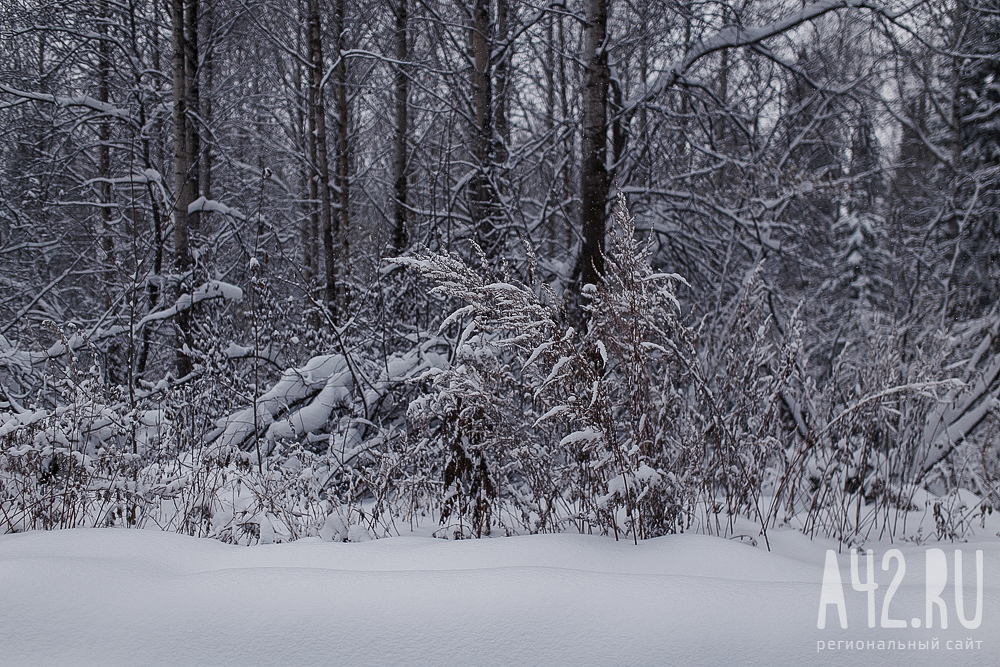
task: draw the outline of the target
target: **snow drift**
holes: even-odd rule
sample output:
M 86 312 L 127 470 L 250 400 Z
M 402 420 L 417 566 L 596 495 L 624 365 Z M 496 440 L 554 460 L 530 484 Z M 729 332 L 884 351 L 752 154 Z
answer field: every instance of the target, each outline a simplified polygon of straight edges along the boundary
M 772 534 L 772 553 L 733 540 L 693 535 L 666 536 L 638 544 L 586 535 L 546 535 L 454 542 L 414 536 L 359 543 L 330 543 L 311 538 L 292 543 L 244 548 L 157 531 L 109 529 L 83 529 L 0 536 L 0 641 L 7 665 L 433 665 L 765 665 L 772 667 L 823 664 L 996 665 L 1000 656 L 1000 545 L 993 543 L 957 545 L 966 550 L 983 549 L 986 563 L 983 623 L 977 630 L 962 629 L 952 613 L 949 630 L 868 629 L 864 617 L 864 594 L 851 590 L 848 554 L 839 555 L 850 615 L 850 629 L 840 630 L 833 609 L 826 630 L 816 629 L 825 551 L 837 544 L 810 540 L 795 531 Z M 893 616 L 923 615 L 923 547 L 906 546 L 908 573 L 892 602 Z M 933 636 L 940 642 L 937 650 L 817 650 L 817 641 L 927 642 Z M 948 650 L 948 641 L 978 639 L 979 649 Z M 882 595 L 893 573 L 876 569 Z M 953 545 L 941 545 L 950 556 Z

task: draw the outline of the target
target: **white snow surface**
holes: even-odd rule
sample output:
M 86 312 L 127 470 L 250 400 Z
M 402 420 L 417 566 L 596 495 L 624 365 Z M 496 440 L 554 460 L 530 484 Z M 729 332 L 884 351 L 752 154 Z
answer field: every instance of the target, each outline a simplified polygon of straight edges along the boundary
M 962 628 L 955 617 L 950 584 L 944 595 L 952 622 L 948 630 L 867 628 L 865 594 L 851 589 L 849 551 L 839 555 L 850 621 L 848 630 L 841 630 L 831 607 L 826 630 L 816 629 L 825 551 L 838 545 L 786 531 L 769 534 L 772 552 L 734 540 L 694 535 L 669 536 L 639 543 L 585 535 L 546 535 L 455 541 L 418 537 L 397 537 L 358 543 L 330 543 L 314 537 L 287 544 L 240 547 L 153 530 L 83 529 L 0 535 L 0 661 L 6 665 L 720 665 L 1000 665 L 1000 543 L 939 544 L 951 562 L 954 548 L 962 548 L 968 564 L 975 549 L 984 550 L 985 576 L 983 623 L 976 631 Z M 893 617 L 923 616 L 924 546 L 882 544 L 875 549 L 879 599 L 894 573 L 880 571 L 881 555 L 895 545 L 906 555 L 907 575 L 892 602 Z M 938 650 L 817 650 L 818 640 L 927 641 L 933 636 L 941 642 Z M 948 640 L 980 640 L 979 650 L 946 650 Z M 966 564 L 966 599 L 974 591 Z

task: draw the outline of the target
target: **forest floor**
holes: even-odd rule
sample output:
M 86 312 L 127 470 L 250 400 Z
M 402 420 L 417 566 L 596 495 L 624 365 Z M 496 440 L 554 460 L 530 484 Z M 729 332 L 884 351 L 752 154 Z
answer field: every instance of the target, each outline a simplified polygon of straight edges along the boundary
M 828 606 L 826 629 L 816 628 L 827 549 L 838 549 L 836 542 L 809 538 L 796 531 L 769 532 L 770 553 L 762 542 L 686 534 L 634 543 L 606 537 L 561 534 L 455 541 L 410 535 L 358 543 L 332 543 L 310 538 L 291 543 L 242 547 L 152 530 L 79 529 L 0 536 L 0 662 L 6 665 L 457 665 L 761 665 L 773 667 L 819 664 L 1000 665 L 1000 542 L 875 544 L 876 626 L 890 581 L 902 571 L 896 558 L 884 572 L 881 559 L 889 549 L 899 548 L 907 566 L 887 612 L 890 619 L 924 618 L 926 550 L 939 547 L 947 558 L 948 582 L 941 596 L 948 610 L 948 630 L 930 629 L 868 628 L 867 594 L 852 589 L 849 549 L 838 553 L 849 629 L 841 629 L 836 606 Z M 985 568 L 982 623 L 976 630 L 965 629 L 956 616 L 953 581 L 955 549 L 963 550 L 965 616 L 974 617 L 976 597 L 975 550 L 983 550 Z

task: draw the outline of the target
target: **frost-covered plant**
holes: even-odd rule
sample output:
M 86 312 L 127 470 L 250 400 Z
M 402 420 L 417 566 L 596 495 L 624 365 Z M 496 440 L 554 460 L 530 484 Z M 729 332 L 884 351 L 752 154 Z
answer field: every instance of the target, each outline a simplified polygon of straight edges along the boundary
M 509 529 L 508 519 L 498 516 L 504 508 L 528 530 L 560 529 L 559 516 L 581 529 L 593 527 L 610 532 L 631 532 L 638 538 L 677 530 L 690 494 L 689 444 L 682 436 L 680 408 L 696 358 L 693 333 L 683 325 L 672 285 L 683 281 L 678 275 L 655 273 L 649 265 L 650 247 L 634 240 L 634 223 L 621 196 L 614 217 L 606 275 L 600 284 L 586 286 L 588 329 L 582 334 L 563 324 L 560 299 L 535 279 L 533 257 L 528 250 L 531 285 L 513 279 L 505 267 L 502 276 L 483 277 L 457 257 L 429 253 L 395 261 L 419 270 L 436 283 L 435 292 L 465 302 L 443 325 L 462 321 L 463 328 L 451 367 L 424 375 L 431 391 L 410 404 L 413 451 L 435 450 L 440 454 L 441 510 L 446 521 L 454 517 L 475 534 L 487 533 L 492 520 Z
M 623 196 L 620 192 L 609 231 L 610 250 L 605 260 L 606 271 L 598 285 L 586 285 L 588 326 L 582 342 L 577 382 L 584 381 L 572 410 L 574 426 L 583 432 L 596 435 L 579 440 L 590 468 L 606 481 L 607 491 L 596 499 L 595 509 L 616 532 L 619 525 L 639 538 L 673 532 L 682 527 L 685 511 L 690 506 L 693 475 L 692 440 L 685 432 L 684 401 L 697 373 L 694 331 L 683 324 L 674 286 L 687 283 L 680 275 L 654 272 L 650 264 L 651 244 L 635 240 L 634 220 L 629 213 Z
M 411 457 L 430 447 L 437 455 L 419 457 L 430 464 L 443 490 L 440 507 L 443 521 L 456 521 L 456 535 L 489 533 L 495 523 L 510 530 L 512 519 L 531 529 L 543 529 L 551 517 L 550 482 L 537 473 L 551 468 L 541 462 L 548 457 L 532 426 L 540 413 L 529 379 L 523 372 L 533 350 L 547 343 L 550 348 L 561 327 L 557 324 L 558 303 L 553 293 L 514 280 L 504 264 L 502 277 L 483 278 L 456 256 L 427 254 L 393 260 L 418 269 L 438 284 L 432 291 L 467 303 L 443 322 L 442 331 L 455 321 L 463 324 L 452 365 L 444 369 L 432 368 L 416 380 L 430 382 L 431 392 L 411 402 L 409 409 Z M 501 516 L 501 510 L 515 510 L 513 519 Z
M 1000 372 L 1000 358 L 989 354 L 999 323 L 989 317 L 955 334 L 940 331 L 924 336 L 914 345 L 896 324 L 875 318 L 861 324 L 863 335 L 854 335 L 854 345 L 844 345 L 831 360 L 826 378 L 801 374 L 783 393 L 795 421 L 794 443 L 785 450 L 787 459 L 782 478 L 774 491 L 773 520 L 787 522 L 808 533 L 831 536 L 851 544 L 906 532 L 910 513 L 921 512 L 941 538 L 964 534 L 972 527 L 971 518 L 988 511 L 993 465 L 984 442 L 990 430 L 974 431 L 979 422 L 991 423 L 998 390 L 991 386 Z M 981 496 L 975 503 L 971 489 Z
M 140 448 L 144 450 L 159 437 L 160 423 L 155 411 L 130 409 L 120 387 L 106 384 L 101 369 L 95 364 L 80 370 L 72 344 L 51 322 L 51 327 L 61 339 L 61 348 L 52 348 L 48 355 L 65 354 L 65 364 L 48 373 L 35 371 L 51 389 L 42 405 L 21 405 L 9 395 L 0 405 L 0 517 L 5 530 L 17 531 L 35 528 L 60 528 L 90 525 L 134 524 L 142 498 L 137 494 L 135 484 Z

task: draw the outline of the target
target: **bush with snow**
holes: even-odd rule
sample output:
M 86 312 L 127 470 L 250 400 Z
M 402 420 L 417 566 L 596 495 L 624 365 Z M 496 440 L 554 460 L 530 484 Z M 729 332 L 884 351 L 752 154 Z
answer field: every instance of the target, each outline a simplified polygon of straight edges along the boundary
M 739 293 L 697 322 L 681 306 L 685 278 L 653 269 L 651 245 L 636 239 L 633 219 L 619 195 L 601 281 L 583 288 L 584 316 L 574 319 L 554 290 L 541 280 L 530 248 L 524 253 L 526 278 L 505 262 L 494 272 L 481 252 L 478 270 L 457 255 L 426 252 L 398 258 L 378 278 L 386 284 L 364 295 L 363 318 L 341 328 L 289 327 L 285 335 L 261 327 L 257 319 L 281 317 L 280 303 L 244 312 L 258 334 L 250 346 L 222 335 L 210 318 L 199 326 L 191 377 L 147 380 L 140 373 L 131 389 L 110 380 L 97 343 L 122 331 L 62 334 L 42 353 L 0 337 L 0 522 L 4 532 L 79 526 L 149 526 L 241 544 L 295 540 L 306 536 L 355 541 L 398 531 L 398 523 L 440 522 L 439 535 L 450 537 L 565 531 L 598 532 L 639 539 L 680 531 L 730 534 L 751 522 L 766 542 L 768 527 L 786 525 L 853 544 L 884 536 L 959 538 L 976 530 L 999 503 L 997 453 L 986 444 L 995 435 L 1000 359 L 992 350 L 1000 325 L 993 316 L 921 340 L 922 354 L 904 360 L 897 330 L 872 318 L 862 344 L 840 351 L 828 369 L 817 371 L 816 348 L 807 346 L 799 308 L 779 324 L 759 264 L 747 273 Z M 141 321 L 147 328 L 207 303 L 228 304 L 242 295 L 235 287 L 212 281 Z M 426 298 L 454 306 L 429 332 L 410 299 L 420 291 L 414 274 L 435 284 Z M 389 333 L 384 319 L 405 311 L 407 323 Z
M 587 330 L 580 332 L 568 325 L 558 297 L 535 279 L 525 285 L 509 275 L 482 277 L 457 256 L 433 254 L 395 260 L 423 272 L 437 284 L 433 291 L 465 303 L 442 326 L 461 321 L 462 331 L 452 366 L 423 375 L 431 390 L 409 406 L 413 459 L 441 461 L 435 473 L 442 489 L 441 516 L 476 535 L 488 532 L 493 523 L 507 530 L 597 530 L 643 538 L 690 528 L 699 502 L 727 498 L 729 512 L 749 511 L 756 503 L 764 466 L 776 443 L 774 398 L 794 368 L 794 345 L 778 358 L 777 373 L 764 372 L 770 347 L 762 343 L 766 322 L 747 348 L 726 357 L 724 380 L 706 376 L 698 349 L 698 331 L 684 324 L 674 286 L 686 284 L 681 276 L 653 271 L 649 245 L 635 240 L 634 223 L 620 195 L 612 227 L 605 275 L 599 285 L 585 285 Z

